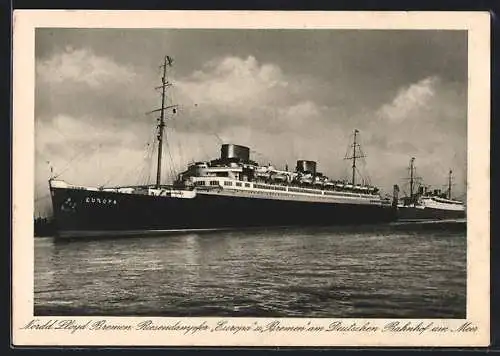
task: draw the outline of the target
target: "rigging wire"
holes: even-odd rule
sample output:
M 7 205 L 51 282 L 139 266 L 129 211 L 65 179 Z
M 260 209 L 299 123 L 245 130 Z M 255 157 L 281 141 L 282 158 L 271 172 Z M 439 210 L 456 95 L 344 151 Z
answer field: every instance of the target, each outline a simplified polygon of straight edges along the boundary
M 131 166 L 133 167 L 123 170 L 123 169 L 116 173 L 111 173 L 105 181 L 100 187 L 104 187 L 108 186 L 113 181 L 117 182 L 113 185 L 117 185 L 121 181 L 126 182 L 129 177 L 131 172 L 137 172 L 136 166 Z M 148 140 L 143 148 L 143 158 L 138 166 L 142 168 L 143 162 L 146 157 L 148 153 L 150 143 L 152 134 L 150 133 Z M 138 176 L 140 176 L 142 172 L 138 172 Z M 154 136 L 154 131 L 153 134 Z
M 196 150 L 201 152 L 201 155 L 206 162 L 213 158 L 207 153 L 207 150 L 202 140 L 196 140 Z M 197 128 L 194 123 L 189 117 L 185 116 L 186 117 L 182 117 L 182 123 L 185 125 L 188 132 L 197 132 Z M 203 133 L 215 136 L 219 141 L 221 141 L 217 134 L 210 130 L 205 129 Z M 170 119 L 173 124 L 177 123 L 180 117 L 181 116 L 175 116 Z M 194 161 L 194 157 L 188 157 L 183 151 L 182 156 L 187 161 L 189 158 Z M 179 140 L 179 145 L 181 146 L 180 150 L 182 151 L 182 144 Z M 183 107 L 180 107 L 181 112 Z M 191 147 L 194 145 L 188 145 Z M 197 104 L 194 105 L 197 106 Z
M 181 140 L 178 140 L 178 148 L 180 160 L 182 163 L 184 160 L 185 162 L 183 153 L 182 148 L 182 144 Z
M 124 182 L 127 181 L 132 174 L 137 177 L 141 176 L 144 165 L 144 158 L 142 159 L 140 163 L 127 170 L 124 172 L 125 174 L 122 178 Z M 145 158 L 148 153 L 148 147 L 146 144 L 145 152 L 144 156 Z M 139 182 L 136 178 L 136 180 L 134 180 L 139 186 L 140 184 L 140 179 Z
M 155 149 L 155 130 L 151 130 L 149 138 L 145 146 L 145 154 L 142 160 L 143 168 L 139 173 L 137 181 L 136 179 L 137 184 L 143 183 L 149 185 L 150 181 L 151 169 L 152 160 Z
M 98 143 L 95 147 L 88 152 L 82 151 L 76 154 L 67 164 L 64 169 L 62 169 L 59 173 L 52 177 L 55 178 L 55 179 L 59 177 L 63 174 L 70 168 L 72 164 L 79 161 L 86 153 L 89 155 L 95 152 L 99 152 L 100 151 L 102 147 L 102 143 Z
M 143 183 L 145 185 L 149 185 L 150 183 L 151 171 L 151 167 L 154 153 L 156 144 L 154 137 L 154 131 L 145 147 L 145 154 L 141 162 L 142 164 L 142 168 L 138 176 L 137 184 Z
M 126 175 L 124 179 L 125 180 L 129 178 L 132 174 L 136 176 L 137 176 L 142 168 L 142 164 L 134 167 L 136 169 L 129 170 Z
M 56 179 L 69 170 L 74 163 L 78 162 L 86 155 L 88 156 L 96 152 L 100 151 L 102 147 L 102 143 L 98 143 L 90 146 L 90 147 L 94 147 L 90 151 L 80 150 L 80 148 L 76 148 L 77 153 L 71 158 L 63 169 L 57 174 L 50 177 Z M 61 131 L 57 126 L 53 126 L 55 132 L 65 139 L 66 141 L 71 142 L 68 136 Z M 81 148 L 89 146 L 85 143 L 82 143 Z
M 153 141 L 151 149 L 150 154 L 148 161 L 147 170 L 147 178 L 146 183 L 147 185 L 151 184 L 151 176 L 153 160 L 153 156 L 155 149 L 156 143 L 157 142 Z
M 176 179 L 176 169 L 174 165 L 173 157 L 172 156 L 170 147 L 169 142 L 167 131 L 165 133 L 166 138 L 165 143 L 167 147 L 167 151 L 170 159 L 170 167 L 171 179 L 174 180 Z
M 137 167 L 142 168 L 142 162 L 136 166 L 133 166 L 132 168 L 126 169 L 125 171 L 121 170 L 117 175 L 110 174 L 112 175 L 100 186 L 103 187 L 108 186 L 113 180 L 126 182 L 132 171 L 137 172 Z M 138 172 L 139 175 L 141 173 L 139 172 Z M 117 185 L 117 183 L 114 184 Z M 121 179 L 118 178 L 123 178 Z

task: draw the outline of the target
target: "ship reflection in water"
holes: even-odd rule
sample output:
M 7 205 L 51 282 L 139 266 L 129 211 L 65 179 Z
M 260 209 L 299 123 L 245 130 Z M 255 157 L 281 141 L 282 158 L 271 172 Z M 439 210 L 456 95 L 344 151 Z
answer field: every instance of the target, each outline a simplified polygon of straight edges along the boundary
M 215 232 L 200 234 L 182 234 L 143 238 L 106 239 L 61 241 L 50 237 L 35 239 L 35 315 L 198 316 L 302 317 L 433 318 L 464 318 L 466 303 L 466 252 L 465 223 L 442 223 L 400 223 L 364 227 L 292 228 Z

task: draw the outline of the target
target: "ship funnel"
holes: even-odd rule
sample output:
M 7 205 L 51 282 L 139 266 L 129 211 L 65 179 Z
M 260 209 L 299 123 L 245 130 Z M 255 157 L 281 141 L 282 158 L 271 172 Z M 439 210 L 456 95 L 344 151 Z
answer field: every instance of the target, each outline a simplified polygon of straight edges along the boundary
M 231 144 L 223 144 L 221 147 L 221 160 L 235 160 L 239 161 L 248 162 L 250 158 L 250 150 L 248 147 L 239 145 Z
M 300 173 L 309 173 L 313 175 L 316 175 L 316 162 L 314 161 L 302 160 L 298 160 L 297 162 L 296 171 Z

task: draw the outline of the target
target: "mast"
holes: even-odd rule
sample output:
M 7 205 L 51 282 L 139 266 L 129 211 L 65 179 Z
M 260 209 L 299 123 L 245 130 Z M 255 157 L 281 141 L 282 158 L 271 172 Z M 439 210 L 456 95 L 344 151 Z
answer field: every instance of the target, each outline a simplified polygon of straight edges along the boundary
M 410 188 L 410 199 L 414 198 L 413 197 L 414 178 L 414 165 L 415 157 L 412 157 L 410 161 L 410 183 L 409 181 Z
M 171 67 L 173 61 L 170 56 L 164 56 L 164 62 L 161 66 L 163 70 L 162 81 L 162 85 L 158 88 L 161 88 L 161 107 L 153 112 L 160 111 L 160 117 L 158 120 L 158 133 L 157 137 L 158 141 L 157 173 L 156 180 L 156 188 L 159 188 L 161 183 L 161 168 L 163 145 L 163 136 L 165 125 L 165 111 L 166 109 L 175 107 L 175 105 L 169 106 L 165 106 L 166 98 L 166 88 L 172 85 L 166 80 L 167 66 Z
M 452 171 L 450 168 L 449 172 L 448 183 L 448 199 L 452 200 L 451 199 L 452 180 Z
M 352 166 L 352 184 L 354 187 L 355 183 L 355 179 L 356 165 L 356 141 L 358 130 L 356 129 L 355 128 L 354 133 L 353 147 Z
M 352 148 L 353 148 L 352 152 L 352 156 L 348 157 L 345 157 L 345 159 L 349 159 L 353 161 L 352 164 L 352 185 L 354 186 L 356 182 L 356 159 L 359 158 L 364 158 L 365 156 L 361 153 L 358 152 L 357 147 L 359 147 L 359 145 L 357 142 L 357 136 L 359 132 L 359 130 L 355 129 L 354 132 L 354 136 Z

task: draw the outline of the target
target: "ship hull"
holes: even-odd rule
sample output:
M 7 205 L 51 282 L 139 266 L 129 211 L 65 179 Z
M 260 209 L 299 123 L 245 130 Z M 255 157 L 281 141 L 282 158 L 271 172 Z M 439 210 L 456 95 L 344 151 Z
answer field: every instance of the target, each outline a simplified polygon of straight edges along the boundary
M 459 219 L 465 219 L 466 215 L 464 210 L 455 210 L 439 209 L 428 207 L 419 208 L 413 207 L 399 207 L 398 212 L 398 220 L 436 220 Z
M 358 224 L 370 224 L 394 221 L 397 217 L 396 210 L 389 206 L 335 203 L 325 203 L 241 197 L 205 194 L 197 194 L 195 198 L 175 198 L 101 191 L 89 191 L 81 189 L 61 188 L 51 188 L 52 199 L 57 235 L 59 237 L 129 236 L 181 231 L 194 231 L 276 226 L 296 226 Z

